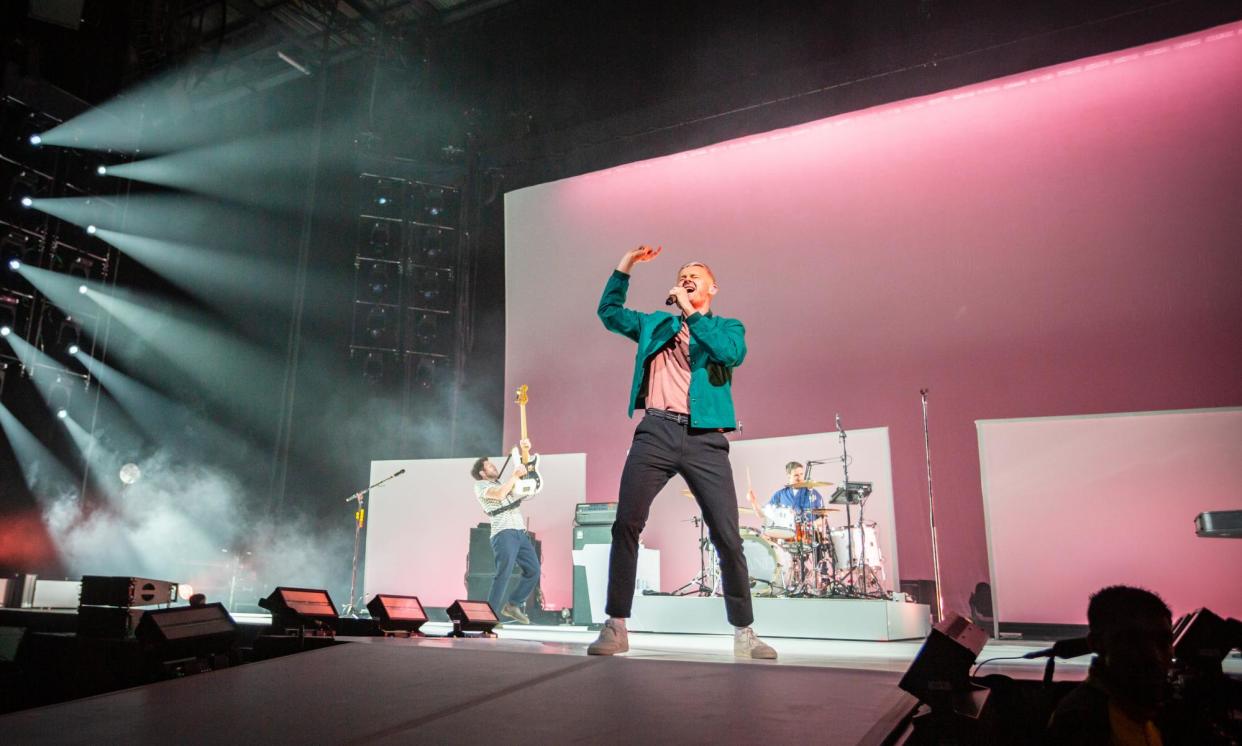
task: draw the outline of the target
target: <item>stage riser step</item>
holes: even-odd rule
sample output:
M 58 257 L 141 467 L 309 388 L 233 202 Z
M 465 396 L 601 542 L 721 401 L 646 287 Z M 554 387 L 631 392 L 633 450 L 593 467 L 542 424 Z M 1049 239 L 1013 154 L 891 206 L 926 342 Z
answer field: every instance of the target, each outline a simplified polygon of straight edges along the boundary
M 756 631 L 766 637 L 883 641 L 922 639 L 930 632 L 931 608 L 926 604 L 904 603 L 875 599 L 756 598 L 752 599 Z M 725 618 L 724 601 L 722 597 L 681 597 L 640 595 L 635 597 L 628 629 L 638 632 L 701 634 L 727 634 L 733 630 Z

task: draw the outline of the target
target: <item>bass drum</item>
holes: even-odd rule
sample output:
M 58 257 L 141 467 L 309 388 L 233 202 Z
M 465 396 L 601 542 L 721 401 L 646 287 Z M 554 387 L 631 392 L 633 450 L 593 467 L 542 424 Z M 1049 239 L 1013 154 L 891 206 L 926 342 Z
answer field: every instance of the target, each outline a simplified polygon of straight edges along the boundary
M 771 596 L 779 594 L 784 583 L 784 573 L 785 561 L 784 552 L 755 529 L 744 527 L 740 529 L 743 544 L 743 552 L 746 558 L 749 576 L 753 579 L 751 594 L 757 596 Z

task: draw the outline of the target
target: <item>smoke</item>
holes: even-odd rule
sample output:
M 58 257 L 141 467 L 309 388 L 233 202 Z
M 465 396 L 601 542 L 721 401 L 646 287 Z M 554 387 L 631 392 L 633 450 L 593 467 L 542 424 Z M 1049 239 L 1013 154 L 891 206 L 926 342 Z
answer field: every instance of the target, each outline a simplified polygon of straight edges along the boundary
M 280 520 L 252 518 L 267 505 L 227 470 L 183 460 L 166 449 L 137 463 L 142 474 L 137 482 L 126 486 L 112 473 L 115 484 L 105 486 L 106 499 L 93 503 L 83 502 L 75 491 L 66 491 L 44 504 L 44 519 L 70 576 L 103 575 L 146 577 L 191 584 L 211 601 L 223 601 L 234 610 L 258 610 L 255 602 L 277 585 L 313 587 L 339 586 L 342 574 L 347 581 L 353 542 L 349 531 L 320 529 L 310 518 L 298 516 Z

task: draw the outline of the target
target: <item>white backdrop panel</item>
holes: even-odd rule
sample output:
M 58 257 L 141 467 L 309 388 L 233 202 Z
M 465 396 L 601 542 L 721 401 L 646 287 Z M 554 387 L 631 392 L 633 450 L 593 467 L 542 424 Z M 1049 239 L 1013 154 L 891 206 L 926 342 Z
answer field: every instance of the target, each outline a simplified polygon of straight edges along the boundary
M 1221 615 L 1242 616 L 1242 586 L 1236 578 L 1242 565 L 1242 541 L 1195 536 L 1193 520 L 1200 511 L 1242 509 L 1242 409 L 1209 410 L 984 421 L 977 422 L 995 613 L 998 622 L 1085 624 L 1088 594 L 1110 584 L 1142 585 L 1159 593 L 1178 615 L 1204 605 Z
M 747 468 L 760 504 L 764 504 L 785 482 L 784 464 L 793 460 L 802 462 L 840 457 L 841 448 L 836 432 L 733 441 L 730 455 L 739 505 L 746 506 Z M 680 493 L 687 485 L 676 475 L 655 500 L 643 538 L 645 545 L 661 551 L 661 590 L 670 591 L 692 579 L 699 570 L 698 531 L 689 520 L 698 514 L 697 505 Z M 874 490 L 866 505 L 865 519 L 877 523 L 889 588 L 898 576 L 898 552 L 896 539 L 888 427 L 847 431 L 847 447 L 851 458 L 850 481 L 872 481 Z M 813 476 L 816 480 L 841 482 L 841 466 L 837 463 L 814 467 Z M 762 522 L 753 515 L 741 513 L 741 525 L 758 528 Z M 846 524 L 843 511 L 829 519 L 833 527 Z M 827 498 L 833 488 L 826 488 L 820 492 Z
M 407 473 L 376 489 L 371 496 L 366 544 L 366 564 L 362 586 L 367 597 L 379 592 L 418 595 L 425 605 L 446 606 L 464 596 L 470 528 L 488 520 L 474 496 L 469 470 L 474 458 L 376 461 L 371 464 L 372 482 L 405 467 Z M 528 526 L 542 543 L 543 561 L 542 585 L 547 609 L 572 605 L 571 531 L 575 504 L 584 501 L 586 454 L 542 454 L 539 468 L 546 484 L 541 494 L 521 507 Z M 505 458 L 492 456 L 493 463 L 500 465 Z

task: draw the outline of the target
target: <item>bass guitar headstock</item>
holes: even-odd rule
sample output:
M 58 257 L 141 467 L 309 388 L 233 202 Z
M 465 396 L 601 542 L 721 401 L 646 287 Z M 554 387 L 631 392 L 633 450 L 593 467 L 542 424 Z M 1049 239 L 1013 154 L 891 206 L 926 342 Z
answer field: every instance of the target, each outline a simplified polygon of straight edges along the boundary
M 528 385 L 524 384 L 519 386 L 515 394 L 515 403 L 523 406 L 527 404 L 529 400 L 528 393 Z

